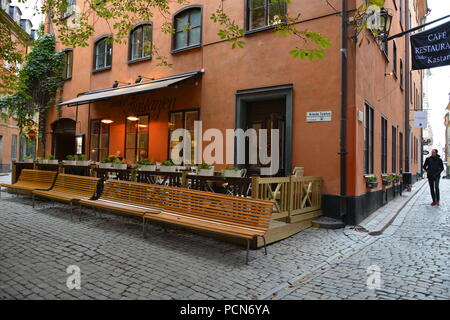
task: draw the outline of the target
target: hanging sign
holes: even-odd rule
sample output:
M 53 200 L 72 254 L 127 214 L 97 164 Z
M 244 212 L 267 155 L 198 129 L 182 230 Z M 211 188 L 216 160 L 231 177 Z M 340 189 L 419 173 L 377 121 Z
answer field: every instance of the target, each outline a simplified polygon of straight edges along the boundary
M 446 23 L 434 28 L 411 36 L 412 58 L 413 65 L 412 69 L 415 70 L 426 69 L 450 65 L 450 22 Z
M 428 125 L 428 116 L 426 111 L 415 111 L 414 116 L 414 127 L 417 128 L 426 128 Z
M 36 132 L 33 130 L 29 130 L 27 134 L 29 139 L 32 140 L 34 140 L 36 137 Z

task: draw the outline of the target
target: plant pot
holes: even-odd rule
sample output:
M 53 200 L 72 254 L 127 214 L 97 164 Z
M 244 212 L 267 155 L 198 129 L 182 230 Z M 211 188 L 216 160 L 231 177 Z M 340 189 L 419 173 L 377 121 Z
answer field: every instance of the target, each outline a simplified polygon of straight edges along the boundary
M 391 183 L 391 181 L 389 181 L 383 180 L 382 183 L 383 186 L 389 186 Z
M 127 169 L 127 164 L 113 164 L 114 169 L 125 170 Z
M 198 175 L 203 176 L 214 176 L 214 167 L 209 168 L 211 169 L 199 169 L 198 171 Z
M 77 159 L 76 164 L 78 166 L 89 166 L 90 161 L 88 160 L 78 161 Z
M 33 163 L 34 161 L 34 159 L 24 159 L 24 163 Z
M 160 170 L 162 172 L 176 172 L 176 166 L 165 166 L 161 165 Z
M 176 171 L 182 171 L 187 169 L 187 167 L 185 166 L 177 166 L 176 169 Z
M 138 170 L 141 171 L 156 171 L 156 165 L 143 165 L 139 167 Z
M 111 163 L 99 163 L 99 168 L 104 169 L 111 169 L 113 166 L 113 164 Z
M 71 166 L 76 166 L 76 161 L 74 160 L 65 160 L 63 161 L 64 165 Z
M 57 160 L 47 160 L 48 162 L 48 164 L 56 164 L 56 165 L 60 162 Z
M 369 189 L 374 189 L 378 187 L 378 181 L 376 182 L 366 182 L 366 187 Z
M 44 159 L 45 160 L 40 160 L 39 163 L 42 164 L 48 164 L 48 160 Z
M 224 171 L 223 169 L 223 173 L 225 177 L 229 177 L 236 178 L 242 177 L 242 170 L 229 170 L 225 169 Z

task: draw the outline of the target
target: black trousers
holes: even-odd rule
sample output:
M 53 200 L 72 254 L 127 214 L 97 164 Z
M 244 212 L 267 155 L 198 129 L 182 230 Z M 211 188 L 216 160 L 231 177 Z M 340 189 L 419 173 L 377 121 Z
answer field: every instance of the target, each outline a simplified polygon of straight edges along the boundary
M 428 178 L 429 183 L 430 187 L 431 195 L 434 203 L 435 202 L 439 202 L 440 200 L 440 192 L 439 187 L 440 177 L 436 177 L 431 178 Z

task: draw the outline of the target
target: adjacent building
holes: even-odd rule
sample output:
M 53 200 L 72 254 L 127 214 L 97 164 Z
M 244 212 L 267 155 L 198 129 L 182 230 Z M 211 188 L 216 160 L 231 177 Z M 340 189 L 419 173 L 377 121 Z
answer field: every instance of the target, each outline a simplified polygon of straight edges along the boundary
M 30 20 L 26 19 L 22 19 L 22 13 L 19 7 L 11 5 L 11 0 L 0 0 L 0 23 L 8 28 L 11 34 L 12 39 L 17 43 L 18 49 L 25 56 L 27 53 L 32 40 L 31 34 L 33 30 Z M 14 119 L 10 119 L 7 121 L 0 119 L 0 172 L 9 172 L 11 169 L 11 162 L 19 160 L 20 152 L 21 140 L 19 136 L 19 130 Z M 12 65 L 5 61 L 0 61 L 0 72 L 8 72 Z
M 444 159 L 446 166 L 446 175 L 450 180 L 450 167 L 449 163 L 450 157 L 450 92 L 449 95 L 449 103 L 447 107 L 447 112 L 444 118 L 445 130 L 445 149 L 444 147 L 445 154 Z
M 289 175 L 295 167 L 304 167 L 305 175 L 323 177 L 323 210 L 325 215 L 343 220 L 350 224 L 356 224 L 393 197 L 392 187 L 382 188 L 382 176 L 409 172 L 413 183 L 421 170 L 421 130 L 412 128 L 414 110 L 422 110 L 422 71 L 410 71 L 409 36 L 384 43 L 367 30 L 356 35 L 350 19 L 363 0 L 347 0 L 346 28 L 342 28 L 341 1 L 293 1 L 285 8 L 290 15 L 301 13 L 302 20 L 295 26 L 324 34 L 332 42 L 323 59 L 313 61 L 292 59 L 288 51 L 304 44 L 293 37 L 278 36 L 270 22 L 270 1 L 234 1 L 226 6 L 227 14 L 245 29 L 245 48 L 232 50 L 229 42 L 220 40 L 217 35 L 219 27 L 208 18 L 220 6 L 221 0 L 199 0 L 187 5 L 171 3 L 172 17 L 177 33 L 170 35 L 159 32 L 164 21 L 159 15 L 152 21 L 141 21 L 131 30 L 128 43 L 108 43 L 109 25 L 95 18 L 95 35 L 90 39 L 88 47 L 72 48 L 58 45 L 66 54 L 65 83 L 60 97 L 61 103 L 48 111 L 46 130 L 46 146 L 40 145 L 40 157 L 53 154 L 61 160 L 70 154 L 84 153 L 91 160 L 98 161 L 111 154 L 121 155 L 130 163 L 143 158 L 152 158 L 156 161 L 168 160 L 171 147 L 170 133 L 179 128 L 194 130 L 194 121 L 202 120 L 203 131 L 213 127 L 224 133 L 228 129 L 279 129 L 281 133 L 279 155 L 281 168 L 277 175 Z M 396 34 L 423 23 L 428 12 L 427 0 L 387 0 L 386 7 L 393 18 L 390 34 Z M 158 47 L 158 54 L 166 56 L 173 67 L 158 67 L 158 56 L 151 49 L 153 44 Z M 376 189 L 368 189 L 365 184 L 369 176 L 376 176 L 380 182 Z M 347 48 L 345 59 L 341 59 L 341 37 L 343 33 Z M 257 174 L 259 165 L 245 164 L 250 174 Z M 324 117 L 307 117 L 312 112 L 323 112 Z M 346 73 L 346 81 L 342 82 L 341 69 Z M 202 142 L 197 136 L 192 145 L 198 145 Z M 181 32 L 189 22 L 190 31 Z M 203 148 L 208 147 L 209 141 L 203 141 Z

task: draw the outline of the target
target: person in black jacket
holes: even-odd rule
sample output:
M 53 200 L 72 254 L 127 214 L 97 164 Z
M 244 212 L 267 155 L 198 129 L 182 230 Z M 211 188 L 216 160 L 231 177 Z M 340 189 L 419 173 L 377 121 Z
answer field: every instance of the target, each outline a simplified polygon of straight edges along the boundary
M 424 170 L 426 171 L 430 187 L 433 203 L 430 205 L 435 206 L 440 206 L 440 194 L 439 185 L 441 174 L 444 169 L 443 162 L 438 154 L 438 150 L 434 149 L 432 152 L 432 156 L 427 158 L 423 166 Z

